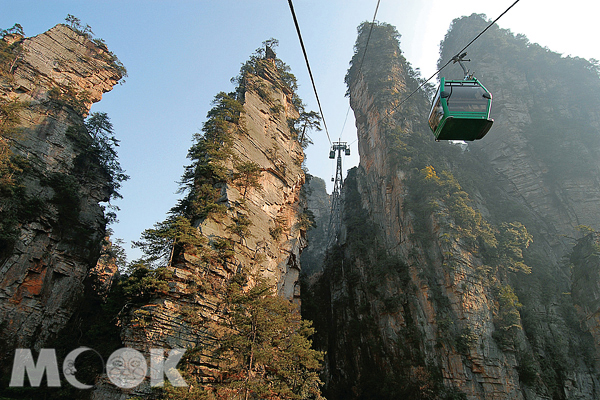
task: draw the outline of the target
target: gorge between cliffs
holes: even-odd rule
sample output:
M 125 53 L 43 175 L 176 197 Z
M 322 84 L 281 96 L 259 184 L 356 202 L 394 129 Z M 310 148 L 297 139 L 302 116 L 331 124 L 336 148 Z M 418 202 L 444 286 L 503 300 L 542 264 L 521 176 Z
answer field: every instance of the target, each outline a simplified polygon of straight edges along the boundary
M 465 143 L 435 142 L 427 122 L 434 90 L 404 57 L 396 28 L 386 23 L 360 24 L 354 52 L 345 80 L 357 130 L 360 164 L 348 171 L 341 190 L 340 225 L 331 224 L 331 198 L 322 179 L 306 172 L 304 151 L 323 126 L 319 114 L 307 109 L 297 93 L 297 79 L 276 53 L 277 40 L 269 39 L 242 66 L 231 91 L 217 93 L 200 132 L 194 135 L 182 173 L 180 197 L 164 220 L 145 230 L 136 244 L 144 256 L 125 263 L 123 250 L 108 228 L 115 215 L 110 205 L 128 178 L 117 160 L 118 137 L 106 115 L 89 110 L 127 74 L 125 68 L 107 46 L 73 21 L 28 39 L 17 29 L 2 31 L 0 70 L 0 399 L 373 399 L 524 399 L 600 399 L 600 113 L 600 68 L 596 61 L 562 56 L 494 24 L 468 51 L 480 55 L 468 64 L 493 95 L 493 129 L 481 140 Z M 475 14 L 455 19 L 440 46 L 440 66 L 490 22 L 483 15 Z M 56 354 L 58 385 L 51 385 L 53 368 L 46 366 L 45 378 L 36 384 L 30 373 L 21 386 L 15 378 L 17 349 L 26 349 L 39 366 L 46 348 Z M 71 377 L 64 366 L 75 348 L 94 349 L 80 354 Z M 448 79 L 462 79 L 463 71 L 455 64 L 444 71 Z M 134 350 L 123 361 L 117 365 L 113 354 L 120 349 Z M 132 367 L 133 353 L 147 368 Z M 182 349 L 179 359 L 169 351 Z

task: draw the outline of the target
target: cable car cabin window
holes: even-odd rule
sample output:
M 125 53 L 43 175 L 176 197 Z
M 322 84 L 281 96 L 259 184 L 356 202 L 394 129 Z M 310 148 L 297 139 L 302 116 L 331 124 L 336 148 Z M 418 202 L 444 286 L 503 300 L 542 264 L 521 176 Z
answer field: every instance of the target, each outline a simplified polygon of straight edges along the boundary
M 433 132 L 435 132 L 443 116 L 443 109 L 441 103 L 440 94 L 439 87 L 434 99 L 432 107 L 430 113 L 428 122 Z
M 488 103 L 488 99 L 485 97 L 486 91 L 481 87 L 475 83 L 462 84 L 446 83 L 445 90 L 451 94 L 447 99 L 447 103 L 448 107 L 451 112 L 474 112 L 483 113 L 487 112 Z

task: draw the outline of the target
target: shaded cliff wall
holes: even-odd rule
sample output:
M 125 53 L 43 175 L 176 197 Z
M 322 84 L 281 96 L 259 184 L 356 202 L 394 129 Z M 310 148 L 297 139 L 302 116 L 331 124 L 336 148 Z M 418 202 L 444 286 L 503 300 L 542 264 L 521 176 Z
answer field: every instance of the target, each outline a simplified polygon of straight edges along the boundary
M 11 143 L 12 152 L 20 158 L 23 171 L 14 176 L 16 184 L 12 190 L 2 194 L 3 228 L 11 231 L 13 239 L 4 241 L 0 263 L 0 323 L 1 363 L 9 366 L 15 347 L 40 349 L 62 329 L 76 309 L 84 290 L 83 281 L 98 259 L 106 224 L 103 207 L 99 203 L 107 201 L 112 193 L 109 177 L 100 173 L 92 175 L 77 168 L 76 160 L 84 151 L 78 136 L 87 134 L 69 128 L 80 127 L 92 103 L 96 102 L 121 79 L 122 73 L 115 63 L 116 58 L 105 47 L 63 25 L 58 25 L 48 31 L 32 38 L 11 37 L 21 43 L 23 51 L 0 87 L 0 98 L 3 103 L 22 102 L 16 136 Z
M 301 254 L 302 273 L 308 276 L 321 271 L 323 262 L 327 248 L 329 223 L 331 208 L 331 196 L 327 193 L 325 181 L 318 177 L 310 176 L 305 185 L 304 191 L 306 198 L 306 207 L 314 219 L 314 224 L 307 232 L 307 236 L 308 246 Z
M 591 332 L 595 342 L 596 352 L 600 353 L 600 239 L 597 233 L 590 233 L 578 241 L 571 254 L 570 259 L 573 276 L 572 293 L 579 317 L 583 322 L 588 330 Z
M 571 245 L 561 234 L 572 234 L 577 223 L 595 224 L 596 213 L 590 213 L 590 201 L 579 205 L 573 196 L 561 203 L 549 201 L 551 189 L 520 168 L 518 160 L 529 162 L 536 157 L 533 145 L 521 146 L 514 159 L 503 164 L 506 169 L 511 166 L 514 177 L 497 167 L 504 157 L 489 158 L 496 149 L 512 148 L 510 144 L 487 145 L 487 139 L 469 145 L 469 152 L 445 142 L 435 143 L 425 122 L 430 108 L 427 93 L 419 92 L 398 108 L 397 104 L 421 82 L 401 54 L 394 27 L 383 24 L 375 27 L 364 66 L 358 70 L 369 26 L 364 23 L 359 29 L 356 52 L 346 79 L 359 135 L 360 166 L 346 180 L 342 240 L 328 252 L 323 277 L 311 287 L 311 302 L 304 301 L 307 317 L 314 319 L 318 331 L 327 332 L 316 341 L 328 351 L 327 398 L 460 398 L 481 399 L 597 398 L 598 375 L 590 333 L 580 328 L 569 292 L 571 284 L 567 266 L 560 262 Z M 486 53 L 495 54 L 513 35 L 496 29 L 497 49 L 489 44 Z M 512 141 L 513 136 L 500 133 L 504 124 L 497 124 L 488 135 L 498 142 Z M 508 112 L 516 107 L 505 101 L 503 118 L 518 122 L 526 118 L 521 114 Z M 579 104 L 566 95 L 555 102 L 576 112 Z M 593 179 L 580 184 L 579 190 L 595 192 L 597 185 Z M 531 124 L 528 131 L 539 135 L 548 127 Z M 517 105 L 533 101 L 529 98 L 514 96 Z M 567 207 L 577 218 L 563 219 Z M 585 141 L 573 140 L 575 147 L 585 147 Z M 476 73 L 489 88 L 488 82 L 478 68 Z M 568 176 L 557 187 L 569 186 Z M 595 129 L 594 121 L 582 131 Z M 595 170 L 597 160 L 588 166 Z
M 575 57 L 564 57 L 535 43 L 530 43 L 525 36 L 513 34 L 494 26 L 468 49 L 470 61 L 468 66 L 493 94 L 492 116 L 496 121 L 489 135 L 483 140 L 472 145 L 471 149 L 478 152 L 492 169 L 502 190 L 526 212 L 540 230 L 540 240 L 547 240 L 556 263 L 572 245 L 560 235 L 576 236 L 576 226 L 583 224 L 596 229 L 600 229 L 600 216 L 597 211 L 600 198 L 600 120 L 596 105 L 600 99 L 597 63 Z M 482 15 L 475 14 L 454 21 L 442 44 L 440 60 L 445 61 L 489 23 Z M 462 71 L 455 64 L 443 71 L 448 78 L 461 78 Z
M 168 288 L 152 295 L 147 301 L 130 305 L 120 317 L 121 337 L 124 345 L 148 353 L 150 348 L 186 348 L 194 355 L 185 368 L 193 371 L 194 378 L 203 383 L 213 382 L 219 375 L 220 362 L 213 354 L 216 338 L 222 328 L 218 325 L 226 318 L 227 310 L 223 302 L 231 277 L 246 273 L 252 278 L 253 274 L 266 278 L 279 295 L 299 302 L 300 251 L 306 246 L 305 236 L 306 228 L 301 219 L 302 206 L 300 196 L 305 177 L 301 167 L 304 155 L 296 135 L 290 128 L 290 121 L 299 118 L 294 93 L 283 84 L 273 60 L 259 60 L 260 73 L 243 75 L 243 92 L 238 92 L 244 107 L 237 117 L 227 117 L 226 130 L 232 141 L 231 151 L 221 162 L 226 176 L 233 176 L 241 163 L 253 161 L 258 167 L 257 185 L 246 185 L 227 180 L 216 183 L 210 189 L 217 189 L 216 204 L 222 206 L 223 213 L 211 213 L 206 217 L 193 222 L 194 229 L 204 241 L 204 245 L 184 248 L 174 254 L 173 261 L 166 268 Z M 148 396 L 151 392 L 147 382 L 132 390 L 118 390 L 103 376 L 93 394 L 93 398 L 101 399 L 132 395 Z M 242 221 L 247 230 L 240 229 Z
M 488 137 L 470 148 L 493 174 L 501 196 L 486 196 L 487 208 L 496 220 L 507 214 L 524 223 L 533 235 L 535 241 L 524 257 L 533 270 L 532 274 L 512 282 L 522 304 L 520 311 L 525 333 L 532 344 L 532 353 L 541 366 L 541 374 L 547 385 L 552 379 L 544 358 L 553 360 L 554 377 L 564 389 L 551 388 L 555 397 L 571 398 L 578 394 L 569 386 L 582 387 L 580 372 L 570 373 L 569 369 L 575 368 L 574 356 L 580 354 L 586 365 L 597 364 L 600 353 L 592 351 L 590 332 L 598 342 L 598 332 L 587 324 L 582 322 L 592 317 L 594 310 L 586 308 L 587 302 L 580 292 L 576 294 L 581 285 L 577 272 L 567 260 L 573 251 L 573 239 L 590 228 L 598 230 L 600 223 L 598 210 L 600 190 L 600 123 L 595 105 L 600 99 L 599 63 L 575 57 L 565 57 L 529 41 L 522 35 L 514 35 L 495 26 L 469 49 L 470 67 L 494 94 L 492 117 L 497 120 Z M 448 57 L 458 43 L 489 23 L 483 16 L 474 14 L 454 21 L 441 47 L 441 59 Z M 586 316 L 574 313 L 573 306 L 592 312 Z M 457 71 L 448 70 L 447 76 L 458 76 Z M 591 396 L 584 391 L 583 396 Z

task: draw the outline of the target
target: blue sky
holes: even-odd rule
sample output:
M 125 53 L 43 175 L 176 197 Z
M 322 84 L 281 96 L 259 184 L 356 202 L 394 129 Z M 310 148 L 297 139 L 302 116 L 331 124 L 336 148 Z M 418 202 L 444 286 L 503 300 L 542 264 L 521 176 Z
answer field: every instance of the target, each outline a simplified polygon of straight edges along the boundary
M 120 142 L 119 153 L 122 166 L 131 177 L 120 190 L 125 199 L 117 201 L 120 222 L 112 226 L 116 237 L 124 239 L 130 259 L 139 256 L 139 251 L 129 249 L 129 241 L 138 240 L 141 231 L 162 220 L 179 197 L 176 193 L 193 134 L 200 131 L 213 98 L 218 92 L 232 90 L 230 79 L 238 74 L 240 66 L 264 40 L 274 37 L 279 40 L 278 56 L 291 67 L 300 85 L 299 94 L 310 109 L 318 110 L 287 2 L 283 0 L 170 0 L 166 1 L 98 0 L 0 0 L 0 28 L 8 28 L 20 22 L 27 36 L 37 35 L 64 21 L 69 13 L 91 26 L 96 37 L 102 38 L 128 69 L 128 76 L 124 84 L 118 85 L 93 107 L 92 111 L 108 112 Z M 366 20 L 371 21 L 377 0 L 295 0 L 294 4 L 332 140 L 355 141 L 356 135 L 352 111 L 344 127 L 344 120 L 348 106 L 343 79 L 353 52 L 357 25 Z M 396 26 L 401 35 L 401 47 L 406 58 L 428 78 L 435 70 L 440 43 L 453 18 L 477 12 L 494 19 L 511 4 L 514 0 L 382 0 L 376 20 Z M 600 47 L 594 44 L 596 24 L 589 0 L 571 0 L 567 6 L 556 1 L 521 0 L 498 24 L 562 54 L 600 59 Z M 328 158 L 329 143 L 323 132 L 313 137 L 315 144 L 307 150 L 307 165 L 310 172 L 325 179 L 328 184 L 334 172 L 333 163 Z M 358 163 L 357 147 L 354 142 L 351 155 L 344 160 L 346 169 Z

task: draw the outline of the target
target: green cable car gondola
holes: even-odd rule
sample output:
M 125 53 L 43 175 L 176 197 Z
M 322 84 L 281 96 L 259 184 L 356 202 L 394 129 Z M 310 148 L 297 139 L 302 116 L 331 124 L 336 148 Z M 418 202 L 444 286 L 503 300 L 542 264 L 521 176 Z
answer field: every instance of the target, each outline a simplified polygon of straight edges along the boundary
M 433 101 L 428 121 L 437 141 L 442 140 L 456 140 L 471 141 L 483 138 L 490 129 L 493 123 L 493 119 L 489 118 L 492 100 L 492 95 L 476 78 L 469 74 L 461 61 L 469 61 L 463 59 L 466 53 L 456 57 L 453 62 L 459 62 L 465 73 L 465 78 L 461 80 L 447 80 L 442 77 L 440 86 L 437 91 Z

